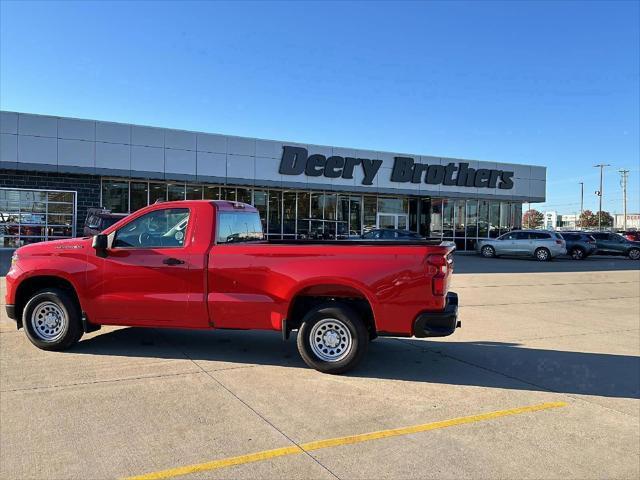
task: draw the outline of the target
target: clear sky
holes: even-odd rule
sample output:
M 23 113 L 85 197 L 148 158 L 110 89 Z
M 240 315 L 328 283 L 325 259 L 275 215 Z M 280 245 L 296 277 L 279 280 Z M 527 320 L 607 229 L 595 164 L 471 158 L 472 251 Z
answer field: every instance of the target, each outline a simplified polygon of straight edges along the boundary
M 573 2 L 359 2 L 218 3 L 214 2 L 96 2 L 1 2 L 0 13 L 0 109 L 134 123 L 293 141 L 548 166 L 547 205 L 537 205 L 569 214 L 579 210 L 579 181 L 585 181 L 585 208 L 597 208 L 597 163 L 612 163 L 605 176 L 605 210 L 622 211 L 618 168 L 630 169 L 629 210 L 639 211 L 640 10 L 638 1 Z

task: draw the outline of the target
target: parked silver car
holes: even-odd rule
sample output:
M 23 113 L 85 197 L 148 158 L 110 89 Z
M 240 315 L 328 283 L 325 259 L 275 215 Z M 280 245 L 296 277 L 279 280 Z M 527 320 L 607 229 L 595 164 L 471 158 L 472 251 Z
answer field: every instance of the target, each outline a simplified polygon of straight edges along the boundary
M 540 261 L 547 261 L 560 255 L 566 255 L 566 242 L 559 233 L 549 231 L 533 230 L 520 230 L 507 233 L 495 239 L 487 239 L 479 240 L 477 244 L 477 251 L 483 256 L 489 258 L 503 255 L 510 256 L 528 256 L 533 257 Z

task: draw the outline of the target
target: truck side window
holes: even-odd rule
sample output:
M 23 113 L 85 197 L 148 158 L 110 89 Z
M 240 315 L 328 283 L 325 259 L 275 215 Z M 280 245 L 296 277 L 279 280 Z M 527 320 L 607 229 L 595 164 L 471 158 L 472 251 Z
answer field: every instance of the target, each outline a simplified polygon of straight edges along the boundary
M 151 248 L 174 247 L 182 247 L 184 243 L 189 216 L 189 208 L 172 208 L 170 209 L 156 210 L 146 214 L 128 223 L 117 231 L 114 242 L 114 247 L 129 248 Z
M 260 240 L 264 239 L 261 220 L 258 213 L 222 212 L 218 215 L 217 236 L 217 244 L 243 242 Z

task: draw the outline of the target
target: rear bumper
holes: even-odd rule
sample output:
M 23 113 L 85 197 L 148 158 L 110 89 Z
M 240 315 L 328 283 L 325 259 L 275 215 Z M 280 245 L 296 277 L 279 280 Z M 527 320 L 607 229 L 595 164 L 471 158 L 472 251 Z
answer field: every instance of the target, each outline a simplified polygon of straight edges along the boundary
M 6 305 L 5 307 L 7 315 L 9 318 L 15 321 L 16 319 L 16 312 L 15 305 Z
M 461 327 L 461 323 L 457 320 L 458 314 L 458 295 L 453 292 L 449 292 L 447 296 L 445 309 L 440 312 L 425 312 L 418 315 L 414 322 L 413 328 L 414 336 L 418 338 L 431 337 L 441 337 L 453 334 L 456 328 Z

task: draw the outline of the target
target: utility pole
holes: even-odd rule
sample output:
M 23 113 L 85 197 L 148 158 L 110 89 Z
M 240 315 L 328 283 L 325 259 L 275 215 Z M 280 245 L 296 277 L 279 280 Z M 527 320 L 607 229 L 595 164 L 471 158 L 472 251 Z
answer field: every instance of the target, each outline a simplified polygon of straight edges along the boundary
M 621 184 L 623 192 L 623 228 L 626 233 L 627 227 L 627 179 L 628 181 L 629 170 L 621 169 L 620 168 L 619 172 L 621 176 Z
M 579 182 L 581 186 L 581 195 L 580 210 L 580 214 L 584 213 L 583 212 L 583 208 L 584 192 L 584 182 Z
M 598 231 L 601 231 L 602 225 L 602 208 L 603 186 L 603 173 L 604 167 L 611 166 L 608 164 L 599 164 L 593 166 L 596 168 L 600 168 L 600 184 L 599 191 L 596 192 L 599 197 L 598 225 Z

